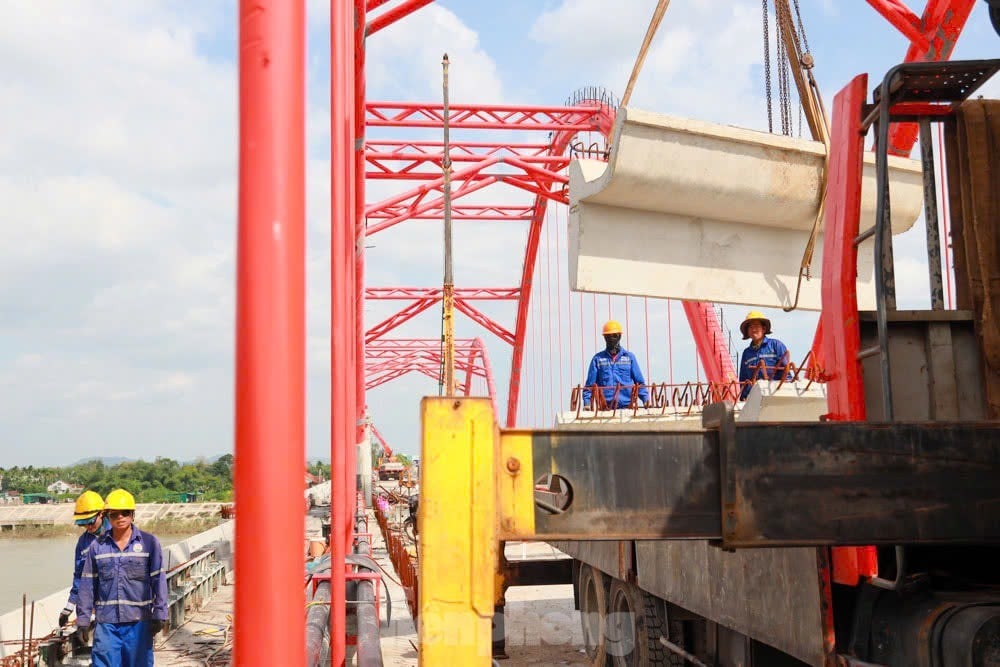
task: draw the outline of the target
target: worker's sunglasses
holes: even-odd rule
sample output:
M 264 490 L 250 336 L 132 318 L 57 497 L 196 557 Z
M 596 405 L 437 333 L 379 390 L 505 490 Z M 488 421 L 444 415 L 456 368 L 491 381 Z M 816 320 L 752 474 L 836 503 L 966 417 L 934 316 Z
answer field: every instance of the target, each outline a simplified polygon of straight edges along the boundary
M 75 521 L 75 524 L 79 526 L 88 526 L 94 524 L 99 518 L 100 514 L 99 514 L 87 519 L 80 519 Z
M 126 516 L 132 516 L 132 511 L 125 510 L 127 511 L 112 511 L 108 512 L 108 516 L 111 520 L 115 520 L 121 517 Z

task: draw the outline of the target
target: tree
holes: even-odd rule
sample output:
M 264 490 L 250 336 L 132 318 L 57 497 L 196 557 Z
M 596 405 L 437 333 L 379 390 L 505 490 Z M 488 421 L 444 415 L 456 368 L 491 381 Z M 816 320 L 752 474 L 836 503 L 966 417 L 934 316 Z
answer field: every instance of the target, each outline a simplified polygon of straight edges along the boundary
M 317 459 L 314 463 L 308 465 L 307 470 L 310 474 L 321 477 L 324 479 L 331 479 L 331 468 L 330 464 L 326 464 Z

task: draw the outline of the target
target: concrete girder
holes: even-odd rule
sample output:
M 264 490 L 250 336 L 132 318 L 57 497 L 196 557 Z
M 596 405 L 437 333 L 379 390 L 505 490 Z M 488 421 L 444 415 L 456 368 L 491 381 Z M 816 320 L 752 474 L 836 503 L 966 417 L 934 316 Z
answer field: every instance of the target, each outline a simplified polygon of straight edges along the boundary
M 609 161 L 574 160 L 570 166 L 569 267 L 572 290 L 775 307 L 791 306 L 794 301 L 800 263 L 817 214 L 823 190 L 824 148 L 822 143 L 626 108 L 618 109 Z M 890 156 L 893 232 L 898 235 L 912 227 L 923 206 L 920 162 Z M 859 308 L 871 308 L 874 303 L 871 239 L 860 245 L 858 290 Z M 821 309 L 819 272 L 822 244 L 817 238 L 811 280 L 803 280 L 798 307 L 805 310 Z M 875 223 L 875 156 L 866 154 L 861 211 L 864 227 Z

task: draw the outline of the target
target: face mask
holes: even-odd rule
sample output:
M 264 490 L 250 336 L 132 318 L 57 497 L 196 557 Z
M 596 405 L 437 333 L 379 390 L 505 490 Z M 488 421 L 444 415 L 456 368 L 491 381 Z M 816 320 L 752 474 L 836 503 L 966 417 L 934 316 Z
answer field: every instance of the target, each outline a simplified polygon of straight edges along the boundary
M 613 355 L 617 353 L 620 348 L 619 344 L 620 340 L 620 335 L 614 335 L 605 337 L 606 349 L 608 353 Z

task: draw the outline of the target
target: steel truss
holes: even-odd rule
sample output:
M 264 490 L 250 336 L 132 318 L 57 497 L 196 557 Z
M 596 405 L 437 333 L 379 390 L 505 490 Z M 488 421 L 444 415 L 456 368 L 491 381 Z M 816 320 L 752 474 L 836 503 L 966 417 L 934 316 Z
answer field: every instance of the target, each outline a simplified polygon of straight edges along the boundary
M 239 462 L 234 481 L 241 507 L 237 517 L 237 564 L 243 574 L 235 596 L 234 661 L 240 665 L 304 664 L 304 647 L 288 638 L 304 636 L 301 584 L 290 581 L 301 568 L 301 521 L 288 521 L 300 504 L 305 432 L 305 309 L 304 305 L 305 153 L 305 0 L 240 0 L 240 165 L 235 454 Z M 331 444 L 332 486 L 331 571 L 343 573 L 351 536 L 355 485 L 354 445 L 363 437 L 367 360 L 364 320 L 364 236 L 409 219 L 434 218 L 440 213 L 439 184 L 425 173 L 439 164 L 434 145 L 371 142 L 371 160 L 365 145 L 366 128 L 441 128 L 443 116 L 440 104 L 365 103 L 365 40 L 434 0 L 356 0 L 331 3 L 331 287 Z M 614 109 L 586 101 L 567 107 L 452 105 L 449 122 L 452 129 L 549 131 L 544 150 L 527 144 L 457 147 L 453 153 L 461 173 L 454 219 L 525 221 L 529 226 L 514 330 L 507 423 L 515 424 L 529 301 L 543 219 L 548 201 L 566 201 L 560 166 L 572 136 L 581 131 L 610 132 Z M 948 60 L 975 0 L 930 0 L 919 18 L 899 0 L 867 0 L 911 41 L 905 60 Z M 421 185 L 402 197 L 365 207 L 365 176 L 371 170 L 381 178 L 400 178 L 407 173 Z M 331 662 L 344 664 L 345 577 L 331 577 Z M 508 183 L 533 195 L 532 206 L 474 204 L 461 198 L 495 183 Z M 893 153 L 908 154 L 918 133 L 913 123 L 894 126 L 889 141 Z M 481 368 L 492 382 L 484 345 L 464 349 L 468 368 Z M 263 502 L 259 484 L 264 478 L 272 491 Z M 267 543 L 269 558 L 255 558 L 259 545 Z M 366 221 L 383 227 L 366 231 Z

